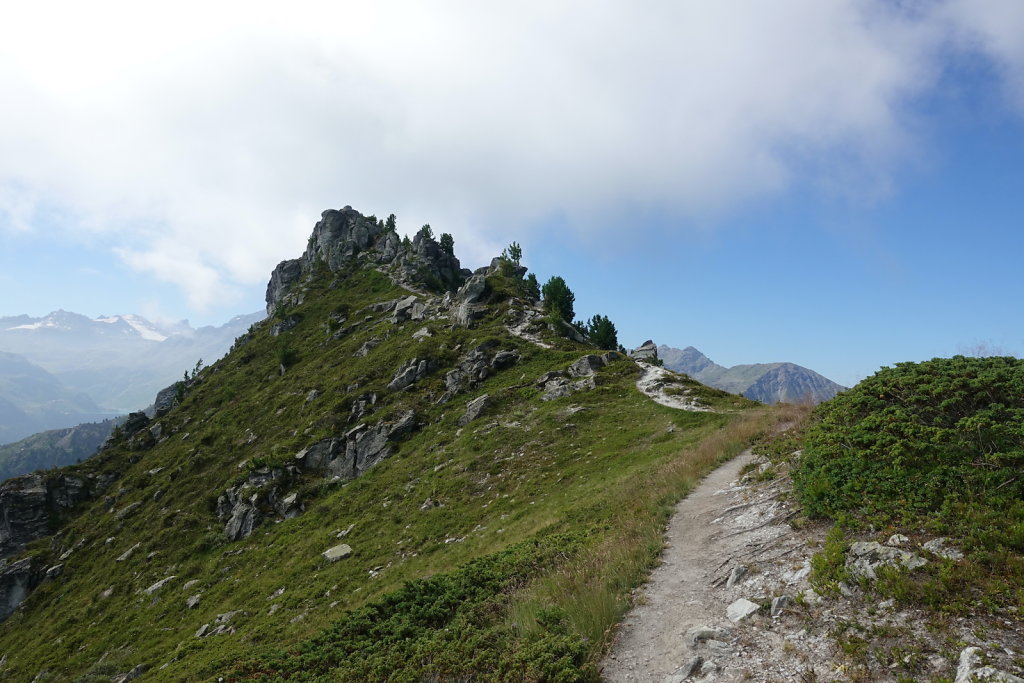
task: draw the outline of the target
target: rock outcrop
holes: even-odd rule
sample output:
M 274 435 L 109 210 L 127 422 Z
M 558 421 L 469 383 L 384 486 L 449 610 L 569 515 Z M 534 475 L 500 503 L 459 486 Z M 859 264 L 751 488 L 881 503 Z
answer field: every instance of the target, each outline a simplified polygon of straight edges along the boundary
M 272 315 L 282 305 L 297 305 L 301 300 L 302 294 L 295 285 L 314 270 L 317 263 L 324 263 L 332 272 L 341 272 L 361 263 L 385 267 L 398 283 L 416 288 L 424 287 L 438 291 L 458 289 L 467 271 L 463 271 L 456 257 L 444 251 L 436 241 L 421 232 L 408 244 L 404 244 L 396 232 L 387 229 L 383 223 L 370 216 L 364 216 L 347 205 L 342 210 L 325 210 L 315 226 L 304 253 L 300 258 L 281 262 L 272 272 L 266 295 L 268 315 Z
M 410 410 L 402 414 L 395 421 L 380 421 L 372 425 L 362 424 L 350 430 L 342 437 L 334 437 L 318 441 L 296 454 L 295 461 L 303 471 L 314 472 L 327 477 L 349 479 L 358 477 L 374 465 L 393 454 L 393 445 L 413 432 L 418 426 L 414 412 Z
M 658 348 L 652 340 L 647 340 L 640 346 L 629 353 L 629 356 L 635 360 L 647 361 L 658 360 Z
M 33 474 L 12 479 L 0 485 L 0 558 L 10 557 L 22 551 L 27 544 L 50 534 L 53 517 L 104 491 L 113 480 L 113 476 L 101 477 L 89 477 L 62 473 L 54 475 Z
M 0 562 L 0 606 L 0 622 L 5 621 L 17 608 L 21 603 L 44 579 L 45 573 L 33 558 L 26 558 L 8 565 L 5 560 Z
M 244 482 L 229 488 L 217 498 L 217 511 L 218 520 L 225 523 L 224 534 L 229 541 L 237 541 L 248 537 L 268 515 L 276 515 L 281 518 L 290 518 L 298 515 L 302 509 L 296 493 L 282 494 L 282 488 L 297 472 L 297 468 L 291 466 L 287 469 L 262 467 L 251 472 Z

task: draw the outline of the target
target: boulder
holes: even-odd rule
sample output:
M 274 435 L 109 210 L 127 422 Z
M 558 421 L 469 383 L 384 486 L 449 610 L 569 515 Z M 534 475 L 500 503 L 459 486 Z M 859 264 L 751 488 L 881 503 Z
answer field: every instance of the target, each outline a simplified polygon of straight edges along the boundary
M 430 374 L 436 367 L 436 362 L 430 359 L 419 359 L 413 358 L 398 369 L 388 387 L 389 391 L 399 391 L 406 388 L 414 383 Z
M 462 287 L 457 291 L 457 299 L 462 303 L 474 304 L 478 303 L 482 300 L 486 290 L 486 281 L 485 276 L 477 274 L 470 277 Z
M 585 377 L 594 375 L 605 363 L 602 357 L 592 354 L 588 354 L 576 361 L 568 368 L 567 372 L 570 377 Z
M 489 395 L 485 394 L 467 403 L 466 413 L 458 420 L 458 424 L 462 426 L 478 418 L 488 406 L 490 401 Z
M 948 545 L 949 539 L 945 537 L 939 537 L 922 544 L 922 548 L 944 559 L 957 560 L 963 559 L 964 555 L 960 550 Z
M 657 360 L 658 356 L 657 349 L 657 345 L 651 340 L 647 340 L 640 346 L 629 353 L 629 356 L 635 360 L 646 361 Z
M 749 617 L 759 611 L 760 607 L 758 604 L 744 598 L 740 598 L 729 605 L 726 611 L 726 615 L 732 622 L 739 622 Z
M 391 321 L 394 324 L 400 324 L 411 319 L 413 315 L 413 310 L 417 303 L 417 297 L 413 295 L 399 300 L 395 306 Z
M 330 548 L 322 553 L 323 558 L 332 563 L 350 557 L 352 553 L 352 548 L 346 544 L 340 544 Z
M 175 383 L 159 391 L 154 401 L 154 417 L 159 418 L 165 415 L 177 404 L 178 400 L 179 385 L 176 381 Z

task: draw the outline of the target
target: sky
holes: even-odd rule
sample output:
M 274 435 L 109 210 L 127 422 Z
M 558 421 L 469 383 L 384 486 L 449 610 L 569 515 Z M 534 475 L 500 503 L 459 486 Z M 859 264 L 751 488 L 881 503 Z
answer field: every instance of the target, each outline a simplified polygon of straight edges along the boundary
M 792 360 L 849 386 L 885 365 L 964 353 L 1023 354 L 1024 154 L 1024 4 L 1016 0 L 831 0 L 614 2 L 597 0 L 525 2 L 234 3 L 40 2 L 5 8 L 0 41 L 0 316 L 68 310 L 94 316 L 136 312 L 152 319 L 212 324 L 261 309 L 268 275 L 278 261 L 298 256 L 322 210 L 350 205 L 365 214 L 397 214 L 399 232 L 414 233 L 424 222 L 453 235 L 462 265 L 476 269 L 514 240 L 541 281 L 560 274 L 576 294 L 576 316 L 609 315 L 627 348 L 649 339 L 675 347 L 695 346 L 721 365 Z

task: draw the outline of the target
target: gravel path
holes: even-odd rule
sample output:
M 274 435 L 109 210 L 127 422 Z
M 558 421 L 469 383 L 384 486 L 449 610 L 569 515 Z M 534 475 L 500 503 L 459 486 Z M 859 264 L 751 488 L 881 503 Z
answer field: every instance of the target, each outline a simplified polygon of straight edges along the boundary
M 783 611 L 774 617 L 763 608 L 737 622 L 726 616 L 731 604 L 742 598 L 760 606 L 781 595 L 794 596 L 809 589 L 806 579 L 809 570 L 807 541 L 785 524 L 790 509 L 780 499 L 780 481 L 750 485 L 739 483 L 741 469 L 755 459 L 748 451 L 712 472 L 689 496 L 680 502 L 667 530 L 663 561 L 637 596 L 636 605 L 626 616 L 601 669 L 606 681 L 674 683 L 685 680 L 718 681 L 793 681 L 815 673 L 824 677 L 835 670 L 830 659 L 831 645 L 824 635 L 812 636 Z

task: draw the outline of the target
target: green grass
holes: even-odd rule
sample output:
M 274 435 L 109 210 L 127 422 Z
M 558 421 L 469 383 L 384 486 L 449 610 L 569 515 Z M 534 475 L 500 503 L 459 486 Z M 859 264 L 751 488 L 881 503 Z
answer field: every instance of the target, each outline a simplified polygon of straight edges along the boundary
M 401 676 L 436 675 L 551 680 L 590 678 L 612 627 L 628 604 L 629 594 L 656 561 L 670 508 L 703 474 L 782 418 L 776 409 L 747 409 L 732 397 L 710 393 L 702 398 L 723 412 L 689 414 L 657 405 L 635 390 L 638 367 L 623 358 L 600 371 L 595 390 L 544 403 L 532 381 L 548 370 L 563 369 L 589 349 L 555 337 L 549 350 L 508 335 L 503 324 L 514 287 L 493 281 L 491 315 L 470 330 L 435 321 L 394 325 L 369 305 L 408 294 L 373 270 L 355 270 L 345 274 L 320 273 L 303 285 L 303 303 L 274 317 L 298 319 L 296 327 L 275 337 L 268 333 L 274 319 L 244 337 L 227 357 L 200 372 L 176 409 L 160 420 L 164 440 L 151 446 L 129 439 L 74 469 L 119 475 L 106 497 L 80 506 L 51 538 L 39 540 L 28 549 L 51 565 L 67 547 L 83 542 L 65 561 L 61 579 L 44 583 L 0 629 L 0 651 L 8 655 L 4 680 L 30 680 L 45 669 L 50 680 L 74 680 L 97 671 L 147 664 L 153 680 L 202 680 L 228 676 L 336 680 L 339 671 L 371 679 L 386 666 Z M 395 454 L 353 482 L 286 474 L 281 492 L 297 491 L 305 512 L 292 520 L 267 519 L 248 539 L 228 544 L 215 514 L 216 497 L 260 466 L 287 468 L 301 448 L 356 426 L 349 416 L 355 400 L 373 392 L 379 396 L 372 413 L 359 421 L 372 423 L 414 408 L 421 428 L 397 446 Z M 457 359 L 489 338 L 521 355 L 521 362 L 443 405 L 444 373 Z M 441 368 L 404 392 L 385 389 L 398 368 L 412 357 L 434 359 Z M 357 649 L 369 613 L 389 615 L 381 627 L 401 644 Z M 347 528 L 352 557 L 330 565 L 319 555 Z M 460 428 L 466 402 L 486 392 L 493 401 L 482 417 Z M 236 633 L 196 638 L 197 629 L 236 609 L 230 623 Z M 286 652 L 313 653 L 308 674 L 282 668 Z M 152 596 L 141 591 L 172 574 L 176 578 Z M 379 343 L 365 358 L 353 355 L 371 338 Z M 426 325 L 435 336 L 416 342 L 410 335 Z M 141 505 L 122 519 L 111 513 L 134 503 Z M 127 561 L 115 560 L 136 543 L 141 544 Z M 201 596 L 194 610 L 184 603 L 193 593 Z M 440 601 L 453 609 L 429 612 Z M 427 498 L 439 504 L 423 511 Z

